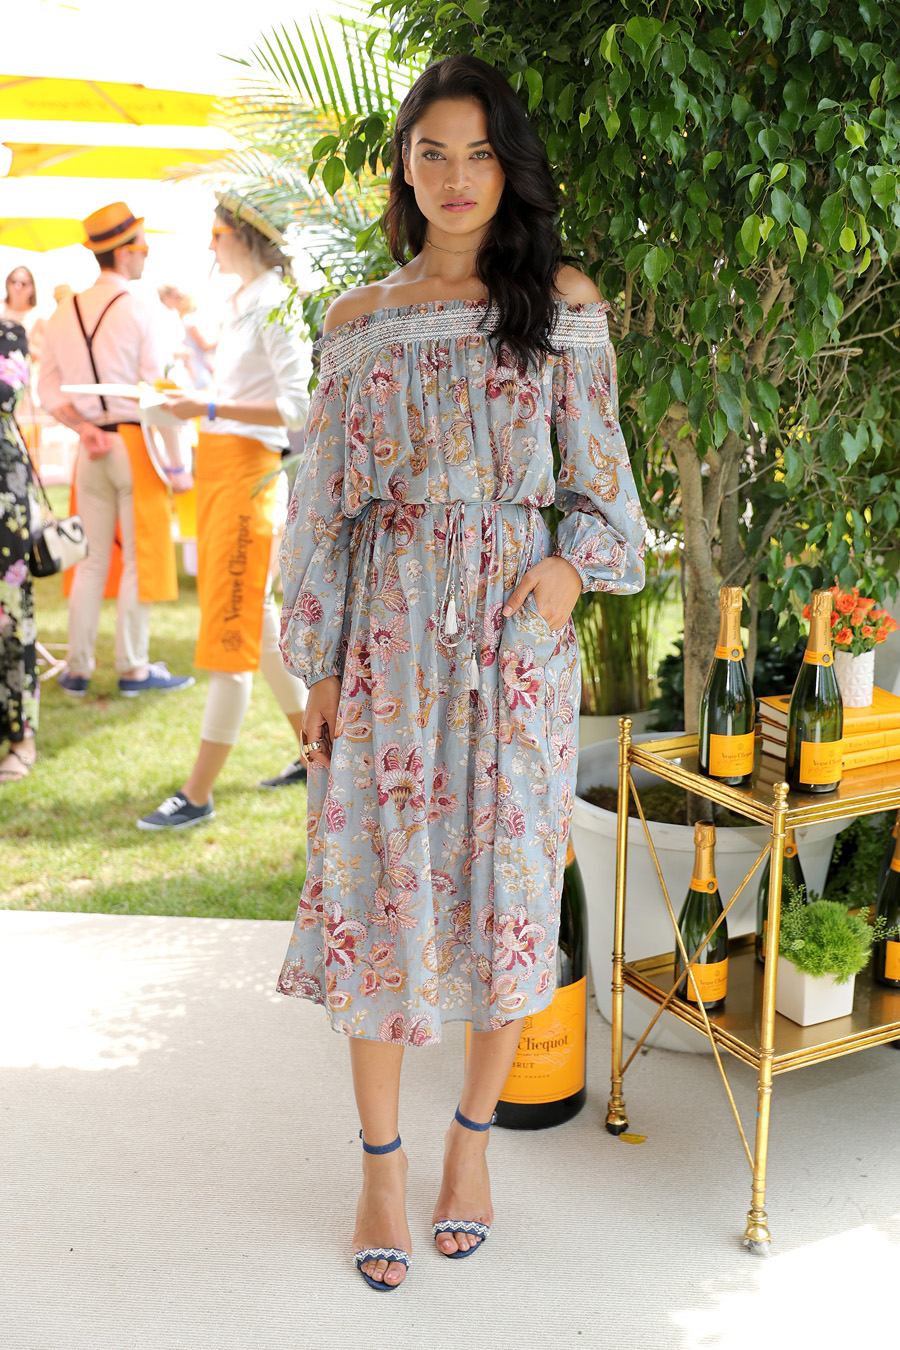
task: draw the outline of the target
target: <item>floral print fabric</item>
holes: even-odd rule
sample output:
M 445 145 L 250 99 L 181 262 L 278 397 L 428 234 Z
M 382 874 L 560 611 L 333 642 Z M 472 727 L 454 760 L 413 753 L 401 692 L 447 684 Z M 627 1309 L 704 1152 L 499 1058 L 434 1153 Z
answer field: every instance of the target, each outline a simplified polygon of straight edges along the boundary
M 22 741 L 26 727 L 37 728 L 38 692 L 36 661 L 36 630 L 31 577 L 28 568 L 32 519 L 37 513 L 37 501 L 27 451 L 18 433 L 13 416 L 18 398 L 30 379 L 26 331 L 18 324 L 0 318 L 0 741 Z
M 335 1029 L 351 1035 L 417 1045 L 439 1041 L 443 1020 L 465 1019 L 482 1031 L 545 1008 L 554 994 L 560 890 L 574 790 L 581 669 L 573 625 L 552 631 L 530 596 L 520 611 L 504 621 L 501 608 L 517 581 L 554 547 L 538 508 L 556 503 L 563 513 L 554 548 L 577 568 L 585 588 L 634 593 L 643 585 L 644 520 L 616 414 L 615 363 L 602 304 L 560 307 L 554 339 L 561 354 L 526 374 L 501 364 L 481 331 L 483 304 L 457 300 L 379 311 L 334 329 L 323 341 L 320 371 L 282 547 L 284 663 L 309 684 L 335 674 L 343 683 L 331 767 L 309 771 L 307 875 L 278 990 L 324 1004 Z M 550 431 L 556 425 L 562 467 L 555 483 Z

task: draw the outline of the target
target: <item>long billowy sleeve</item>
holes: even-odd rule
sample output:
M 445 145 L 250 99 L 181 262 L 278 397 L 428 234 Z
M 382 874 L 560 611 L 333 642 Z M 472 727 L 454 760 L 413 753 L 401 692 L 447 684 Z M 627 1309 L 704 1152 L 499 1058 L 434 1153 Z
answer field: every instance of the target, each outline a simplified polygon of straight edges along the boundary
M 562 462 L 557 481 L 556 504 L 563 516 L 557 531 L 556 553 L 571 563 L 580 574 L 584 590 L 630 593 L 639 592 L 644 586 L 644 544 L 646 525 L 617 414 L 615 353 L 608 340 L 583 345 L 565 345 L 553 364 L 553 411 Z M 585 316 L 582 320 L 593 326 L 599 319 Z
M 280 551 L 283 598 L 280 645 L 283 661 L 308 687 L 327 676 L 343 676 L 341 639 L 349 575 L 352 520 L 344 515 L 342 509 L 346 435 L 346 375 L 322 379 L 313 396 L 306 431 L 306 441 L 295 483 Z

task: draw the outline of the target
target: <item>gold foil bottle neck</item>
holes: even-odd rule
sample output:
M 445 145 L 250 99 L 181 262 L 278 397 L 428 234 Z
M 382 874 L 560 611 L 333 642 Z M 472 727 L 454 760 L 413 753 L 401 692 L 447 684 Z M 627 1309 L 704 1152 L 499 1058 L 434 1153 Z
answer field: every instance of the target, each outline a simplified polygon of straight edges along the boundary
M 742 589 L 738 587 L 723 586 L 720 590 L 719 605 L 721 611 L 729 611 L 736 610 L 739 614 L 742 608 L 743 598 Z
M 695 823 L 694 836 L 694 840 L 695 848 L 701 848 L 705 849 L 714 847 L 716 839 L 715 824 L 710 821 L 700 820 Z
M 795 856 L 797 853 L 797 849 L 794 829 L 788 826 L 785 832 L 785 839 L 784 850 L 785 856 Z
M 810 604 L 810 619 L 830 619 L 833 606 L 833 598 L 830 592 L 818 590 L 812 593 Z

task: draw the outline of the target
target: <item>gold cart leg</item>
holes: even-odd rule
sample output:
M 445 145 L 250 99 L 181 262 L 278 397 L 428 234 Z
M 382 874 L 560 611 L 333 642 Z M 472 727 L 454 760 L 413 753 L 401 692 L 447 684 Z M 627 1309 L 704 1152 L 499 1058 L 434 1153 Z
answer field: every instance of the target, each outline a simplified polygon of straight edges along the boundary
M 612 958 L 612 1039 L 611 1089 L 606 1120 L 607 1132 L 618 1136 L 629 1128 L 622 1091 L 623 1078 L 622 1059 L 624 981 L 623 977 L 626 873 L 629 791 L 629 755 L 632 722 L 630 718 L 619 718 L 619 760 L 615 897 L 614 942 Z
M 774 807 L 770 859 L 771 859 L 762 1014 L 756 1138 L 753 1163 L 752 1196 L 742 1243 L 753 1253 L 762 1255 L 769 1253 L 771 1240 L 765 1206 L 768 1139 L 773 1074 L 776 965 L 778 954 L 784 843 L 788 788 L 786 783 L 778 783 L 774 790 Z

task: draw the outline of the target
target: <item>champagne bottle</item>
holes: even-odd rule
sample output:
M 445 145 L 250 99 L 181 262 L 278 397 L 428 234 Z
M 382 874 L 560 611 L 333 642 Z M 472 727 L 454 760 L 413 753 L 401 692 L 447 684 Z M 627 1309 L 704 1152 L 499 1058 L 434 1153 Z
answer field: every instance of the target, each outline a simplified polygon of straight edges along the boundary
M 692 960 L 714 924 L 723 911 L 716 878 L 714 855 L 715 827 L 711 821 L 697 821 L 694 832 L 695 858 L 690 887 L 677 922 L 688 959 Z M 723 920 L 693 966 L 693 972 L 704 1008 L 712 1014 L 724 1009 L 727 986 L 728 953 L 727 921 Z M 697 994 L 690 976 L 686 975 L 678 991 L 679 997 L 697 1005 Z M 675 952 L 675 978 L 686 969 L 679 950 Z
M 827 591 L 814 591 L 810 606 L 811 619 L 807 648 L 792 694 L 788 713 L 786 775 L 790 787 L 805 793 L 825 793 L 833 791 L 841 780 L 842 756 L 843 706 L 833 666 L 831 631 L 832 595 Z
M 879 890 L 876 909 L 876 917 L 884 917 L 891 930 L 900 922 L 900 837 L 894 841 L 894 850 L 887 872 Z M 886 938 L 874 945 L 874 977 L 877 982 L 892 988 L 900 988 L 900 943 L 895 934 L 894 938 Z
M 790 881 L 798 888 L 803 887 L 804 902 L 809 903 L 804 876 L 798 853 L 793 829 L 786 828 L 783 860 L 781 899 L 782 904 L 791 898 L 786 884 Z M 766 953 L 766 939 L 768 918 L 769 888 L 771 869 L 771 858 L 768 858 L 764 866 L 758 889 L 755 951 L 757 960 L 764 964 Z
M 717 645 L 701 699 L 699 721 L 699 749 L 698 766 L 700 773 L 732 786 L 740 786 L 750 782 L 754 758 L 755 701 L 745 664 L 740 632 L 742 593 L 740 587 L 726 587 L 720 590 L 720 625 Z
M 587 957 L 587 914 L 583 879 L 573 849 L 569 841 L 560 900 L 560 921 L 556 961 L 557 990 L 549 1007 L 525 1019 L 517 1055 L 497 1106 L 497 1125 L 512 1129 L 541 1129 L 560 1124 L 576 1116 L 586 1101 Z
M 880 893 L 881 888 L 890 866 L 894 854 L 900 828 L 900 809 L 894 823 L 891 835 L 888 840 L 879 864 L 876 887 L 876 895 Z

